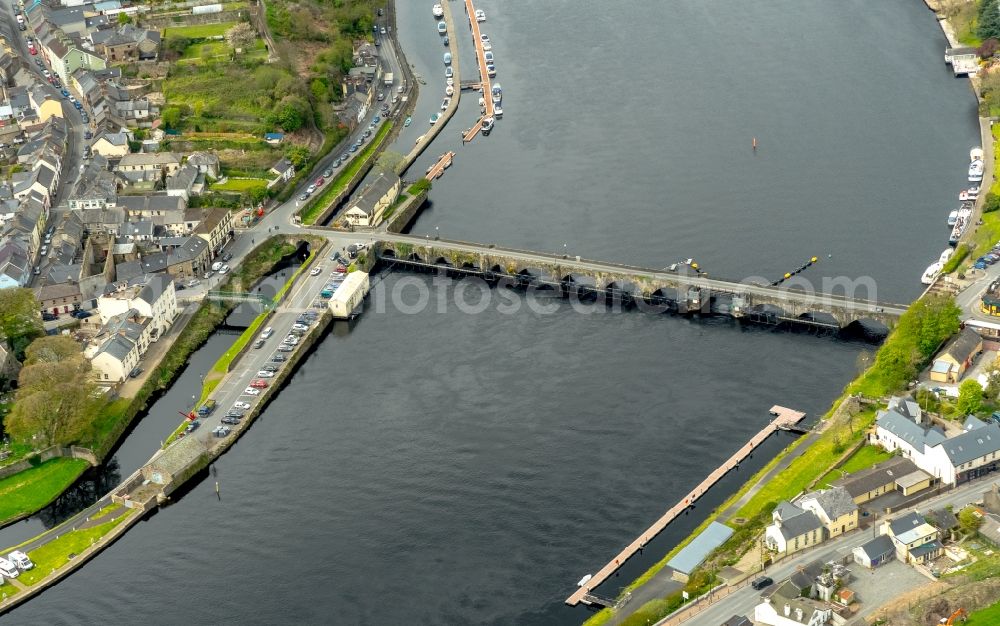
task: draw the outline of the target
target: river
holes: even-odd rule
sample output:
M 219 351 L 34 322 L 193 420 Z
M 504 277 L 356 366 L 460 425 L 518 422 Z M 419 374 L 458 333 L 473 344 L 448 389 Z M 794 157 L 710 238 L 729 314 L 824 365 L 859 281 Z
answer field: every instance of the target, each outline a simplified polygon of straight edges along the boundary
M 217 473 L 132 530 L 79 572 L 0 621 L 19 624 L 133 623 L 139 603 L 146 623 L 543 624 L 580 622 L 588 613 L 561 604 L 581 575 L 596 570 L 766 422 L 770 405 L 778 403 L 819 415 L 856 371 L 862 344 L 706 321 L 558 305 L 543 315 L 524 305 L 504 313 L 497 292 L 479 314 L 436 308 L 371 307 L 356 324 L 336 324 L 249 433 L 213 466 Z M 974 101 L 965 81 L 953 79 L 941 58 L 945 44 L 929 11 L 911 0 L 746 4 L 734 0 L 622 3 L 513 0 L 483 4 L 504 88 L 504 116 L 491 136 L 460 147 L 457 134 L 474 120 L 475 99 L 466 98 L 453 123 L 414 167 L 420 173 L 441 151 L 456 149 L 455 166 L 434 186 L 431 208 L 415 223 L 414 232 L 505 244 L 657 266 L 692 256 L 714 275 L 776 275 L 817 254 L 822 262 L 807 275 L 873 276 L 881 298 L 907 301 L 919 293 L 918 275 L 946 244 L 944 219 L 963 183 L 969 147 L 978 142 Z M 416 72 L 427 78 L 443 76 L 442 47 L 426 2 L 400 1 L 399 38 Z M 733 474 L 601 589 L 608 596 L 657 559 L 739 482 Z M 429 277 L 395 274 L 380 284 L 412 304 Z M 402 147 L 438 106 L 441 96 L 426 84 Z M 752 471 L 791 438 L 773 437 L 747 466 Z

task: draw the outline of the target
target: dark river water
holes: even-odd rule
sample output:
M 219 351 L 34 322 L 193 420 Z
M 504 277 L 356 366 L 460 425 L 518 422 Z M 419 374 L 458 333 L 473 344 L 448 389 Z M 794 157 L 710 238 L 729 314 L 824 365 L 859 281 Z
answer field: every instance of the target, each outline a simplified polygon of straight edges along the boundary
M 773 403 L 820 415 L 855 372 L 861 345 L 820 337 L 637 313 L 508 299 L 493 291 L 483 311 L 467 314 L 425 276 L 392 274 L 383 281 L 364 315 L 354 325 L 336 324 L 251 431 L 215 464 L 216 477 L 201 481 L 62 583 L 0 620 L 12 624 L 150 623 L 329 624 L 555 624 L 580 622 L 588 612 L 561 604 L 582 574 L 595 571 L 765 423 Z M 475 120 L 475 98 L 467 98 L 455 119 L 413 170 L 418 173 L 447 148 L 460 155 L 431 193 L 432 206 L 414 225 L 414 232 L 512 245 L 657 266 L 692 256 L 716 276 L 778 275 L 814 254 L 823 258 L 810 277 L 871 275 L 882 298 L 907 301 L 919 293 L 918 276 L 946 245 L 945 217 L 964 179 L 968 149 L 978 142 L 974 100 L 965 81 L 952 79 L 941 58 L 945 43 L 930 13 L 914 0 L 742 3 L 734 0 L 618 3 L 512 0 L 483 3 L 503 85 L 505 116 L 491 136 L 462 147 L 457 135 Z M 443 88 L 442 48 L 427 1 L 399 0 L 399 36 L 410 61 L 428 82 L 399 146 L 409 148 L 439 104 Z M 123 476 L 146 460 L 177 422 L 174 403 L 184 403 L 230 337 L 216 334 L 171 392 L 152 409 L 162 416 L 147 430 L 136 429 L 118 452 Z M 660 557 L 742 480 L 734 473 L 601 589 L 609 596 Z M 791 439 L 774 436 L 745 467 L 752 471 Z M 430 307 L 416 307 L 421 292 L 429 293 Z M 380 292 L 390 304 L 376 311 Z

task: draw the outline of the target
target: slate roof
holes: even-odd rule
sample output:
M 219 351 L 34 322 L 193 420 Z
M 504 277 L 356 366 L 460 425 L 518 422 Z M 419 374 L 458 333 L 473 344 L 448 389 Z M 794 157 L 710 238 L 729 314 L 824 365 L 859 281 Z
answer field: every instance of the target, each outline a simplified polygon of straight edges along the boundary
M 293 168 L 293 165 L 290 160 L 286 158 L 282 158 L 271 168 L 274 172 L 280 175 Z
M 917 470 L 917 466 L 909 459 L 904 457 L 894 457 L 870 468 L 853 473 L 836 481 L 834 485 L 845 489 L 852 498 L 863 495 L 879 487 L 892 484 L 896 479 L 909 474 Z
M 887 409 L 896 411 L 898 413 L 917 421 L 920 417 L 922 413 L 919 403 L 915 401 L 912 397 L 906 396 L 902 397 L 898 396 L 892 396 L 887 403 Z
M 964 362 L 972 356 L 980 345 L 982 341 L 981 337 L 970 327 L 966 327 L 961 330 L 957 337 L 951 340 L 941 352 L 938 356 L 949 355 L 959 362 Z
M 844 515 L 857 511 L 857 506 L 850 495 L 845 489 L 837 487 L 833 487 L 828 489 L 816 492 L 812 495 L 827 514 L 830 519 L 834 520 Z
M 920 515 L 915 512 L 911 512 L 889 522 L 889 526 L 893 535 L 898 538 L 927 523 Z
M 958 466 L 986 455 L 992 452 L 1000 451 L 1000 425 L 993 423 L 989 423 L 980 428 L 966 432 L 944 441 L 941 445 L 947 455 L 954 466 Z
M 969 415 L 963 424 L 963 430 L 967 432 L 973 430 L 984 427 L 987 424 L 981 420 L 973 415 Z
M 819 517 L 811 511 L 804 511 L 803 513 L 781 521 L 779 529 L 786 541 L 803 535 L 809 532 L 823 528 L 823 524 Z
M 686 546 L 677 553 L 668 565 L 677 571 L 688 574 L 701 564 L 711 551 L 723 543 L 733 534 L 733 529 L 714 521 Z
M 373 214 L 375 210 L 375 204 L 393 189 L 400 179 L 393 174 L 380 173 L 375 179 L 351 204 L 351 208 L 359 208 L 369 216 Z
M 886 535 L 881 535 L 859 546 L 859 549 L 863 551 L 870 561 L 875 561 L 887 554 L 892 554 L 895 550 L 894 545 L 890 537 Z
M 909 444 L 922 453 L 925 445 L 932 447 L 944 441 L 946 437 L 941 431 L 935 428 L 926 428 L 917 424 L 912 420 L 894 411 L 880 411 L 876 421 L 877 426 L 893 434 Z
M 776 507 L 774 511 L 777 515 L 779 519 L 787 519 L 799 515 L 803 513 L 803 509 L 787 501 L 781 501 Z
M 929 521 L 940 530 L 949 530 L 958 526 L 958 519 L 954 513 L 944 508 L 940 508 L 927 512 L 926 517 Z

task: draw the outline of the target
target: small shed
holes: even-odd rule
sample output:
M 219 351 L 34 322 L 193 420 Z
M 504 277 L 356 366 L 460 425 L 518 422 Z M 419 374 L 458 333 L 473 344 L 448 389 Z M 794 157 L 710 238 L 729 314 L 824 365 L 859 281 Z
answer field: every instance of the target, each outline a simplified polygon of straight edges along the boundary
M 734 530 L 720 523 L 713 521 L 709 526 L 682 549 L 668 562 L 668 566 L 674 570 L 673 577 L 685 583 L 689 576 L 708 556 L 712 551 L 724 543 L 733 534 Z
M 895 552 L 895 548 L 891 538 L 886 535 L 881 535 L 854 549 L 854 558 L 855 562 L 868 568 L 875 568 L 891 560 Z
M 158 456 L 142 468 L 142 474 L 145 480 L 161 485 L 169 485 L 177 479 L 183 479 L 188 471 L 199 462 L 199 460 L 206 452 L 205 444 L 192 435 L 184 438 L 172 444 Z
M 273 132 L 271 133 L 267 133 L 264 135 L 264 139 L 268 144 L 275 145 L 281 144 L 284 138 L 283 133 Z

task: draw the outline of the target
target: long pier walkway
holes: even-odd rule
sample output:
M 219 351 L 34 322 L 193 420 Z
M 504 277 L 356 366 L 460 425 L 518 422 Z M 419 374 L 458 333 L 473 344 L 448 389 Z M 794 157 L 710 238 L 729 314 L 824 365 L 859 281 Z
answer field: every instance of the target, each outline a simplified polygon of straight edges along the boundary
M 804 418 L 805 413 L 776 405 L 771 408 L 770 413 L 776 417 L 721 465 L 708 475 L 705 479 L 603 567 L 566 599 L 565 603 L 574 606 L 581 602 L 589 603 L 586 597 L 592 595 L 593 590 L 620 568 L 624 563 L 664 529 L 670 522 L 680 515 L 710 488 L 749 455 L 775 431 L 794 426 Z
M 463 135 L 463 143 L 468 143 L 482 130 L 484 123 L 487 119 L 492 120 L 494 115 L 494 105 L 492 95 L 492 89 L 488 73 L 481 33 L 478 22 L 475 17 L 475 8 L 472 0 L 465 0 L 466 13 L 469 20 L 480 73 L 480 84 L 485 104 L 485 109 L 483 114 L 472 128 Z

